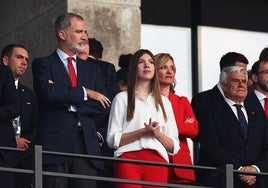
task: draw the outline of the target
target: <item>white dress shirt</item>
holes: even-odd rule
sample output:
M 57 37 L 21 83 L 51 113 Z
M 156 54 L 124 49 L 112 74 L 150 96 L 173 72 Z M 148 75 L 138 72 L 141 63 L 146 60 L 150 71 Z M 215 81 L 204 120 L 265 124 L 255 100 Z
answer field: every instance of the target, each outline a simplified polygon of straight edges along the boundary
M 57 53 L 61 61 L 62 61 L 65 68 L 68 74 L 69 74 L 68 64 L 68 60 L 67 59 L 69 56 L 64 52 L 60 49 L 58 47 L 57 52 Z M 73 56 L 72 56 L 73 58 L 73 60 L 72 63 L 77 77 L 77 69 L 76 62 L 77 56 L 75 55 Z M 68 108 L 69 111 L 76 112 L 77 110 L 75 106 L 74 105 L 70 105 Z M 87 100 L 87 96 L 86 91 L 84 87 L 82 87 L 84 92 L 84 100 Z
M 167 114 L 167 121 L 165 122 L 162 111 L 160 106 L 158 112 L 155 106 L 154 98 L 151 93 L 146 100 L 140 98 L 136 93 L 135 103 L 134 118 L 129 121 L 126 120 L 127 108 L 127 91 L 123 91 L 116 95 L 116 96 L 113 100 L 110 113 L 107 135 L 107 142 L 110 147 L 115 149 L 114 156 L 117 157 L 125 152 L 142 150 L 143 149 L 150 149 L 155 150 L 169 163 L 168 155 L 167 151 L 157 138 L 153 137 L 143 137 L 130 143 L 123 146 L 119 147 L 120 140 L 123 133 L 131 132 L 145 127 L 144 123 L 149 123 L 149 119 L 152 118 L 152 121 L 155 121 L 159 123 L 161 132 L 173 140 L 174 146 L 173 153 L 168 153 L 173 155 L 177 153 L 179 149 L 179 145 L 178 132 L 175 119 L 170 101 L 166 97 L 162 96 L 163 103 Z
M 227 98 L 225 98 L 225 100 L 231 108 L 235 115 L 236 115 L 237 119 L 239 119 L 238 116 L 237 110 L 235 106 L 233 105 L 236 104 L 236 103 L 231 100 Z M 241 109 L 246 119 L 247 123 L 248 123 L 248 118 L 245 107 L 244 108 L 244 103 L 243 102 L 239 104 L 243 106 L 242 107 Z
M 258 91 L 256 90 L 254 90 L 254 92 L 257 97 L 263 108 L 264 110 L 265 100 L 266 96 Z

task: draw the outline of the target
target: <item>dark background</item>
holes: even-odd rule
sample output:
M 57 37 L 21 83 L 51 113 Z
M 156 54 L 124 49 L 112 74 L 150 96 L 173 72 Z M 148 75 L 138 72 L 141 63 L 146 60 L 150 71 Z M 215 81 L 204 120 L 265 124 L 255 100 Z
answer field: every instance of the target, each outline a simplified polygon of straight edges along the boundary
M 194 25 L 194 24 L 206 26 L 211 26 L 238 29 L 255 31 L 268 32 L 268 17 L 267 13 L 268 7 L 268 0 L 141 0 L 142 23 L 147 24 L 164 25 L 177 26 L 190 27 Z

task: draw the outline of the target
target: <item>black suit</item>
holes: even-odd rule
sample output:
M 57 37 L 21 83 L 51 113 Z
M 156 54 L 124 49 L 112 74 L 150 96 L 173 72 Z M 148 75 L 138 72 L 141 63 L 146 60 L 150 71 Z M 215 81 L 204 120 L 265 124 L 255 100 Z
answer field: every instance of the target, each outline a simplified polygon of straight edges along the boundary
M 213 111 L 213 105 L 219 101 L 222 102 L 224 101 L 224 98 L 217 86 L 216 84 L 212 89 L 205 91 L 199 93 L 193 96 L 191 103 L 194 113 L 199 123 L 199 127 L 203 125 L 207 118 L 207 116 L 210 116 L 210 111 Z M 194 157 L 194 163 L 196 164 L 198 163 L 199 153 L 199 134 L 193 139 L 194 143 L 194 149 L 195 153 Z
M 119 93 L 120 91 L 117 81 L 117 79 L 115 67 L 112 63 L 106 62 L 107 61 L 96 60 L 90 57 L 88 57 L 87 61 L 91 62 L 89 63 L 94 63 L 100 68 L 102 75 L 104 86 L 107 92 L 108 96 L 111 100 L 115 97 L 115 95 Z
M 246 100 L 250 102 L 252 104 L 253 104 L 256 111 L 256 113 L 261 114 L 263 114 L 265 117 L 265 112 L 259 100 L 254 91 L 253 91 L 247 95 L 247 99 Z
M 201 121 L 206 120 L 206 115 L 209 115 L 209 113 L 211 110 L 211 108 L 213 112 L 213 107 L 215 103 L 222 102 L 224 101 L 224 98 L 217 86 L 216 84 L 212 89 L 196 94 L 198 95 L 193 96 L 191 103 L 192 106 L 195 114 L 198 120 L 199 121 L 203 122 Z
M 90 57 L 86 60 L 90 63 L 94 63 L 100 68 L 105 88 L 111 101 L 112 101 L 116 94 L 120 93 L 119 87 L 117 81 L 116 73 L 114 65 L 108 62 L 93 59 L 93 58 Z M 103 156 L 113 157 L 114 150 L 108 147 L 107 142 L 106 144 L 106 139 L 108 124 L 109 115 L 108 113 L 104 115 L 96 118 L 95 119 L 97 127 L 97 131 L 100 132 L 104 139 L 104 142 L 101 148 L 101 152 Z M 99 176 L 113 177 L 114 175 L 114 163 L 111 161 L 104 161 L 105 163 L 105 169 L 98 172 Z M 99 181 L 98 180 L 97 185 L 98 188 L 107 187 L 111 188 L 115 186 L 113 182 L 103 181 Z
M 9 147 L 16 147 L 16 142 L 15 138 L 14 129 L 12 125 L 12 120 L 19 115 L 19 102 L 17 90 L 16 90 L 12 73 L 8 67 L 0 65 L 0 131 L 0 146 Z M 12 152 L 0 151 L 0 166 L 8 167 L 12 167 L 15 163 L 16 152 Z M 8 173 L 4 172 L 0 172 L 0 187 L 11 188 L 13 187 L 13 174 Z
M 76 63 L 77 69 L 77 77 L 78 87 L 71 87 L 70 79 L 63 63 L 56 52 L 47 57 L 35 59 L 32 64 L 33 78 L 34 89 L 35 89 L 38 99 L 39 105 L 39 125 L 38 130 L 37 143 L 42 145 L 44 150 L 74 153 L 78 142 L 85 146 L 85 153 L 91 155 L 101 155 L 94 118 L 97 115 L 108 112 L 99 104 L 101 103 L 91 100 L 84 100 L 84 91 L 82 86 L 100 92 L 107 96 L 102 80 L 100 79 L 100 69 L 94 64 L 88 63 L 78 58 Z M 45 155 L 43 159 L 44 164 L 61 164 L 67 160 L 66 157 L 50 156 Z M 104 167 L 103 161 L 92 159 L 87 162 L 97 169 L 103 169 Z M 70 105 L 74 105 L 78 112 L 72 112 L 67 109 Z M 81 124 L 83 132 L 79 132 L 78 123 L 78 119 Z
M 36 99 L 35 92 L 27 87 L 19 83 L 18 86 L 18 90 L 20 102 L 20 116 L 21 130 L 20 137 L 24 138 L 30 141 L 29 147 L 31 147 L 29 149 L 23 152 L 18 153 L 17 163 L 17 167 L 19 168 L 30 169 L 34 169 L 34 163 L 33 148 L 35 144 L 37 128 L 37 103 Z M 16 188 L 21 187 L 21 188 L 28 187 L 33 183 L 33 179 L 31 175 L 16 173 Z
M 228 104 L 224 101 L 219 101 L 213 104 L 215 108 L 210 111 L 210 115 L 203 120 L 199 126 L 200 130 L 199 138 L 200 142 L 200 148 L 199 165 L 208 166 L 219 167 L 219 170 L 213 171 L 201 171 L 198 174 L 198 178 L 205 186 L 224 187 L 224 174 L 221 168 L 226 164 L 234 164 L 234 169 L 238 169 L 240 166 L 257 165 L 262 172 L 268 172 L 268 125 L 267 120 L 263 115 L 256 112 L 253 104 L 249 100 L 244 102 L 248 117 L 248 132 L 247 139 L 244 138 L 240 124 L 234 113 Z M 234 188 L 246 188 L 247 186 L 238 179 L 236 173 L 234 176 Z M 263 182 L 258 178 L 256 186 L 264 188 Z

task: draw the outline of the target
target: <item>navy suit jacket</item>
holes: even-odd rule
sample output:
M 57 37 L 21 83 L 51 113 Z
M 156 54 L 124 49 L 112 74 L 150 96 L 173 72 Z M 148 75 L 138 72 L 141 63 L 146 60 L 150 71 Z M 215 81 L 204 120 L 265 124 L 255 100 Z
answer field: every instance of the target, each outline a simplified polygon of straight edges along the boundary
M 21 132 L 20 136 L 27 139 L 31 141 L 30 145 L 31 149 L 35 144 L 37 129 L 37 117 L 38 109 L 36 97 L 35 92 L 29 88 L 25 86 L 19 82 L 18 86 L 18 90 L 20 103 L 20 114 Z M 23 158 L 29 155 L 28 150 L 20 154 L 20 158 Z
M 252 102 L 246 100 L 244 103 L 248 117 L 248 135 L 246 140 L 243 135 L 241 125 L 229 105 L 224 101 L 219 101 L 214 104 L 214 110 L 210 111 L 210 115 L 205 118 L 201 123 L 199 127 L 200 150 L 199 161 L 199 165 L 205 166 L 222 167 L 226 164 L 234 164 L 234 169 L 238 169 L 240 166 L 257 165 L 262 172 L 268 172 L 268 126 L 267 119 L 261 114 L 257 113 Z M 205 183 L 206 186 L 220 187 L 224 187 L 224 172 L 220 171 L 203 171 L 198 174 L 198 179 Z M 234 179 L 234 187 L 238 188 L 242 187 L 246 187 L 245 184 L 240 181 L 235 174 Z
M 111 101 L 115 96 L 115 95 L 119 93 L 120 91 L 117 81 L 116 71 L 114 65 L 111 63 L 104 61 L 96 60 L 90 57 L 89 57 L 87 61 L 91 62 L 89 63 L 93 62 L 97 65 L 98 65 L 101 71 L 104 84 L 104 86 L 107 92 L 108 96 L 110 99 Z
M 203 123 L 202 122 L 206 121 L 208 115 L 209 117 L 210 115 L 210 111 L 213 111 L 214 109 L 214 104 L 220 102 L 224 102 L 224 98 L 217 86 L 216 84 L 212 89 L 205 91 L 199 93 L 193 96 L 191 103 L 194 113 L 199 123 L 199 127 L 202 126 Z M 193 139 L 195 142 L 199 141 L 199 136 L 198 136 Z
M 16 143 L 14 129 L 12 123 L 12 119 L 13 119 L 19 115 L 19 102 L 18 93 L 15 87 L 13 75 L 8 67 L 1 65 L 0 66 L 0 146 L 5 147 L 15 147 L 16 149 Z M 0 151 L 0 163 L 3 164 L 13 164 L 15 163 L 15 159 L 16 153 L 12 152 Z
M 88 99 L 89 100 L 84 100 L 84 92 L 81 86 L 100 92 L 107 96 L 103 83 L 101 79 L 99 79 L 101 74 L 99 69 L 95 64 L 91 64 L 77 58 L 77 75 L 78 87 L 72 87 L 70 81 L 69 76 L 64 66 L 56 52 L 46 57 L 35 59 L 32 64 L 33 82 L 39 103 L 39 125 L 38 130 L 37 143 L 42 145 L 44 150 L 64 152 L 74 152 L 74 147 L 77 129 L 77 121 L 79 120 L 83 129 L 86 149 L 88 155 L 100 155 L 100 151 L 94 118 L 99 115 L 107 112 L 100 104 L 99 102 Z M 65 159 L 53 156 L 44 156 L 44 164 L 56 164 L 61 162 Z M 102 169 L 104 165 L 102 161 L 91 159 L 92 164 L 97 168 Z M 70 112 L 67 107 L 71 105 L 76 106 L 78 112 Z
M 118 94 L 120 91 L 117 81 L 116 73 L 114 65 L 108 62 L 97 60 L 94 59 L 89 57 L 87 60 L 90 63 L 94 63 L 100 68 L 102 75 L 102 79 L 104 83 L 104 86 L 108 94 L 109 99 L 112 101 L 116 94 Z M 101 133 L 102 137 L 104 138 L 104 142 L 102 146 L 101 151 L 102 155 L 105 156 L 113 157 L 114 151 L 113 149 L 109 148 L 107 143 L 106 142 L 107 131 L 108 125 L 109 113 L 105 114 L 105 115 L 95 118 L 95 120 L 97 127 L 97 131 Z M 105 161 L 106 168 L 107 166 L 112 167 L 114 166 L 113 162 L 109 161 Z
M 250 102 L 253 106 L 256 112 L 256 113 L 260 114 L 264 114 L 262 115 L 266 116 L 265 113 L 265 112 L 261 104 L 254 91 L 250 92 L 252 93 L 249 93 L 246 100 Z

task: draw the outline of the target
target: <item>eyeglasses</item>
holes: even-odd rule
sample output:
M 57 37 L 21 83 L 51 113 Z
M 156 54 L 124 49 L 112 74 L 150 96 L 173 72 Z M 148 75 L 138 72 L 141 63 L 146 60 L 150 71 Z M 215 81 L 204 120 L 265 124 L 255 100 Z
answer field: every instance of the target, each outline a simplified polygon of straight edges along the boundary
M 258 74 L 263 74 L 268 75 L 268 70 L 262 70 L 264 71 L 259 71 Z

